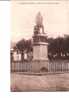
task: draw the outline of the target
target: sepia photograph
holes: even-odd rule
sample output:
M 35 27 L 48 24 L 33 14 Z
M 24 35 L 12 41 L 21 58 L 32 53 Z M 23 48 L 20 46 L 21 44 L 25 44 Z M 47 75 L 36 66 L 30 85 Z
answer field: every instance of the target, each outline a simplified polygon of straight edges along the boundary
M 69 1 L 67 0 L 36 0 L 11 0 L 11 32 L 10 51 L 10 91 L 13 92 L 48 92 L 69 91 Z

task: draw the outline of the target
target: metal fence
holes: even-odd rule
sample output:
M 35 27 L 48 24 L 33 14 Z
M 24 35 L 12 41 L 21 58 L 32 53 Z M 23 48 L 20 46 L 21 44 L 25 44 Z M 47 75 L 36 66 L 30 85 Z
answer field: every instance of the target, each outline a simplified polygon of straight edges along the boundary
M 56 61 L 56 63 L 54 60 L 53 62 L 49 62 L 48 67 L 48 71 L 51 72 L 59 72 L 57 71 L 61 72 L 65 72 L 69 71 L 69 61 L 58 61 L 60 62 Z
M 49 61 L 48 66 L 48 72 L 68 72 L 69 70 L 69 61 Z M 11 65 L 11 71 L 22 72 L 29 72 L 27 71 L 31 72 L 32 70 L 32 63 L 30 62 L 12 62 Z

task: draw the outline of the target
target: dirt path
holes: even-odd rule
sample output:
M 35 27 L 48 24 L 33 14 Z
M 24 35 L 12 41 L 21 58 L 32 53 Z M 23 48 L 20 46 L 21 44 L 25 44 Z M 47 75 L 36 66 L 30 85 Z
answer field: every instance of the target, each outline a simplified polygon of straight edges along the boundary
M 27 75 L 16 73 L 12 73 L 11 76 L 11 91 L 68 91 L 69 89 L 69 73 L 57 74 L 48 74 L 40 76 L 41 75 L 29 75 L 25 74 Z

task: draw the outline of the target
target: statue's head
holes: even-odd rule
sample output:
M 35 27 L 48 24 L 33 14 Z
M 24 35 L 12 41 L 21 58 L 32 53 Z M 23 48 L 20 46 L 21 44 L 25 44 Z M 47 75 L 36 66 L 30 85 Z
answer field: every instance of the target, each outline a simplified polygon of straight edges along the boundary
M 40 12 L 38 12 L 36 16 L 36 25 L 41 26 L 43 23 L 43 18 Z

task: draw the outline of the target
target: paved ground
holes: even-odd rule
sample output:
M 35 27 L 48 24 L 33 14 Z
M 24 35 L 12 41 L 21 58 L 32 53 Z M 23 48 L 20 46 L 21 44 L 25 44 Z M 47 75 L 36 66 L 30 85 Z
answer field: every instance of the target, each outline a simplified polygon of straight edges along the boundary
M 69 91 L 69 73 L 55 74 L 49 74 L 37 75 L 31 74 L 33 75 L 29 75 L 21 73 L 11 73 L 11 91 Z

